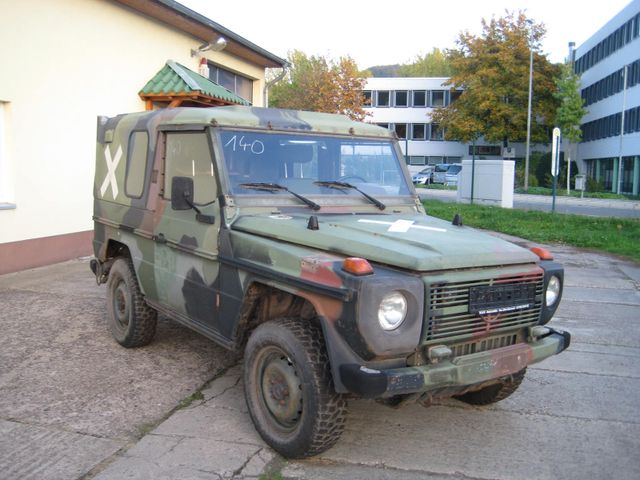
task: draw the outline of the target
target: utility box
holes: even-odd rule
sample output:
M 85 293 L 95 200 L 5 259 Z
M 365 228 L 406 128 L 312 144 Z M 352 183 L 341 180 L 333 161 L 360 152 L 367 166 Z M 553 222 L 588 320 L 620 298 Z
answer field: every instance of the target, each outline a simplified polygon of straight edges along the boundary
M 576 175 L 575 174 L 574 180 L 575 184 L 574 185 L 574 189 L 583 191 L 586 190 L 586 175 L 580 174 Z
M 499 206 L 506 208 L 513 208 L 513 200 L 515 161 L 511 160 L 476 160 L 473 175 L 473 203 Z M 466 159 L 462 161 L 463 168 L 459 175 L 457 198 L 458 203 L 471 203 L 472 159 Z

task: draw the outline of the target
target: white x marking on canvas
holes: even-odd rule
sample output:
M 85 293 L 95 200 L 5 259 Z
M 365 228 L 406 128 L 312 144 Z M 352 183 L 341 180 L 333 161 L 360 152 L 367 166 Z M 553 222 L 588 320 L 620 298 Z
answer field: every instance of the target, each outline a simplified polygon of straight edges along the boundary
M 121 147 L 119 146 L 113 159 L 112 159 L 110 150 L 108 144 L 105 148 L 105 159 L 107 167 L 107 173 L 100 189 L 101 195 L 103 198 L 110 184 L 114 201 L 118 194 L 118 187 L 115 174 L 118 164 L 122 155 Z
M 442 228 L 417 225 L 414 225 L 414 221 L 406 220 L 399 219 L 394 222 L 389 222 L 372 220 L 366 219 L 359 219 L 357 222 L 374 224 L 389 225 L 388 232 L 396 232 L 405 233 L 411 228 L 433 231 L 442 232 L 446 232 L 447 230 Z

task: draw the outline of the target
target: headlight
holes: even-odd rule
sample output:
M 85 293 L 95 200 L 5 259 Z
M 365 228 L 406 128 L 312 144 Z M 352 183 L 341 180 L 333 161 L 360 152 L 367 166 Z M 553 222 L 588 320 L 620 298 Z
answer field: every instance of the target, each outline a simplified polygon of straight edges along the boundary
M 546 306 L 549 307 L 554 305 L 558 298 L 560 293 L 561 283 L 557 276 L 554 275 L 549 278 L 549 280 L 546 291 Z
M 380 326 L 387 331 L 391 331 L 397 329 L 402 323 L 405 320 L 407 312 L 407 301 L 404 295 L 398 291 L 394 291 L 386 295 L 385 295 L 380 303 L 378 311 L 378 318 Z

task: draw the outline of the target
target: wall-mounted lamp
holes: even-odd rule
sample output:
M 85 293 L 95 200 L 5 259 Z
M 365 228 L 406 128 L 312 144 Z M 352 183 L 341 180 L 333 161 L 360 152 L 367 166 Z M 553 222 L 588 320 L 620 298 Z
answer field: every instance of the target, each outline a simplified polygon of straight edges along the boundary
M 200 45 L 197 49 L 191 49 L 191 56 L 193 57 L 200 56 L 203 52 L 208 51 L 213 51 L 218 52 L 223 50 L 227 46 L 227 42 L 225 38 L 220 36 L 214 41 L 213 39 L 211 42 Z

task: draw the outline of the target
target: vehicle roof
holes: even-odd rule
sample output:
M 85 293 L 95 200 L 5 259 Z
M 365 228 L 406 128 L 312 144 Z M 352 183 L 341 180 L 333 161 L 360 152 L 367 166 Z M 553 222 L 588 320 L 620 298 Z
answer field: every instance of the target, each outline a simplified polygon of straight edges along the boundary
M 109 120 L 110 127 L 126 117 L 139 125 L 154 128 L 171 125 L 199 125 L 203 124 L 217 126 L 245 128 L 254 128 L 303 132 L 314 132 L 353 135 L 389 138 L 394 138 L 393 134 L 387 129 L 371 124 L 354 121 L 343 115 L 303 111 L 276 109 L 247 106 L 233 106 L 203 108 L 170 108 L 149 112 L 125 114 Z

